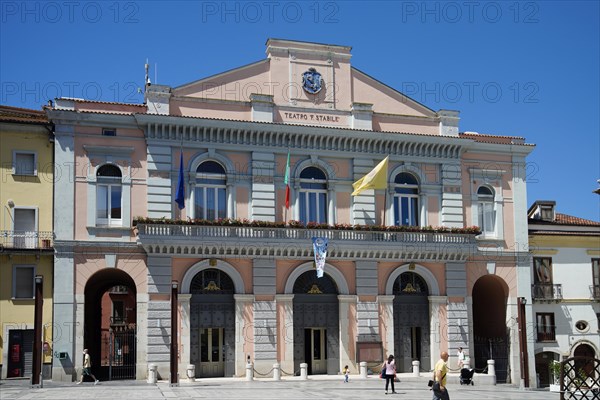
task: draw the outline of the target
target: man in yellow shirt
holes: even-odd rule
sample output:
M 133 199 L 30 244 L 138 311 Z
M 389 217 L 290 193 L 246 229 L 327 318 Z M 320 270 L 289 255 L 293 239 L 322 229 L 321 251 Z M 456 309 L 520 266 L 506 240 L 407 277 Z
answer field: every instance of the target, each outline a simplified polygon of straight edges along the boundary
M 94 378 L 94 385 L 98 384 L 99 380 L 92 374 L 91 369 L 91 358 L 88 352 L 88 349 L 84 349 L 83 352 L 83 365 L 82 374 L 80 380 L 77 384 L 81 384 L 83 381 L 85 375 L 90 376 L 93 380 Z
M 432 389 L 433 393 L 433 400 L 449 400 L 449 395 L 446 387 L 448 367 L 447 368 L 448 355 L 447 351 L 440 354 L 440 360 L 435 364 L 434 373 L 434 379 L 435 383 Z

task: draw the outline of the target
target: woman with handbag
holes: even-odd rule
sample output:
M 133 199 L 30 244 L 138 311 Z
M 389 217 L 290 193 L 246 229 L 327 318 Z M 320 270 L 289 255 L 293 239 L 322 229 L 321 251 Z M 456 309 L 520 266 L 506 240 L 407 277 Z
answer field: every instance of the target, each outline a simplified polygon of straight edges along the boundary
M 386 380 L 385 390 L 385 394 L 388 394 L 388 389 L 390 381 L 391 383 L 392 394 L 396 394 L 395 390 L 394 383 L 396 372 L 396 368 L 394 359 L 394 355 L 389 355 L 388 359 L 382 366 L 382 375 Z

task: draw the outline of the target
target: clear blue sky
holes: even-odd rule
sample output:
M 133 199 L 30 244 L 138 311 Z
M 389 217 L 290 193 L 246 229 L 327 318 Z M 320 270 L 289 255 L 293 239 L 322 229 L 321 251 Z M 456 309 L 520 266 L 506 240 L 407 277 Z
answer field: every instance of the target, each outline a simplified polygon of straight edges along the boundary
M 145 59 L 150 59 L 152 82 L 176 86 L 265 58 L 265 41 L 271 37 L 352 46 L 352 65 L 433 109 L 455 109 L 461 112 L 460 130 L 523 137 L 538 146 L 528 159 L 528 206 L 537 199 L 556 200 L 558 212 L 600 221 L 600 196 L 593 193 L 600 175 L 600 96 L 599 1 L 497 2 L 451 2 L 396 1 L 378 2 L 346 1 L 305 2 L 263 1 L 236 2 L 38 1 L 29 2 L 1 0 L 0 5 L 0 104 L 39 109 L 49 99 L 64 95 L 110 101 L 143 102 L 136 89 L 143 85 Z

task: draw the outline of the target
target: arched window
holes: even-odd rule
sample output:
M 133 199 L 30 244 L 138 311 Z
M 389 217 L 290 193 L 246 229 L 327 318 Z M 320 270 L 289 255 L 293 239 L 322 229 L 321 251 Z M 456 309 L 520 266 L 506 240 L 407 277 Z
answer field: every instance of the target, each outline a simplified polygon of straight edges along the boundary
M 299 210 L 299 220 L 305 223 L 310 222 L 327 223 L 327 179 L 325 173 L 320 169 L 316 167 L 306 167 L 300 174 Z
M 486 186 L 480 186 L 477 192 L 478 224 L 484 235 L 490 235 L 495 233 L 495 221 L 494 198 L 494 193 L 492 189 Z
M 394 281 L 393 292 L 396 295 L 428 295 L 428 287 L 425 281 L 421 276 L 416 273 L 412 272 L 404 272 Z
M 213 220 L 226 218 L 226 172 L 222 165 L 214 161 L 205 161 L 198 166 L 196 173 L 196 185 L 194 191 L 194 217 L 200 219 Z
M 120 169 L 116 166 L 112 164 L 105 164 L 97 169 L 96 176 L 97 183 L 96 198 L 96 215 L 97 225 L 104 226 L 122 226 L 122 175 Z
M 203 270 L 196 274 L 192 280 L 190 287 L 190 292 L 193 294 L 234 294 L 234 285 L 232 279 L 224 272 L 217 269 L 211 268 Z
M 394 225 L 415 226 L 419 226 L 419 188 L 417 179 L 410 173 L 402 172 L 395 177 L 394 184 L 395 191 L 393 203 L 394 211 Z

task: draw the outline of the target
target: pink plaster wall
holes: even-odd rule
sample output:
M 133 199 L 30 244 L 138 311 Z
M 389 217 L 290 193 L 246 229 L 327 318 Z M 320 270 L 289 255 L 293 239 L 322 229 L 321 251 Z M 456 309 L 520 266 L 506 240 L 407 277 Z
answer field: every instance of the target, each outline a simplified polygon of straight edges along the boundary
M 386 285 L 393 271 L 397 268 L 409 263 L 409 260 L 402 262 L 382 262 L 378 263 L 378 287 L 379 293 L 385 294 Z M 440 291 L 440 295 L 444 296 L 446 292 L 445 281 L 445 264 L 441 263 L 425 263 L 419 262 L 418 264 L 429 270 L 434 276 L 438 284 Z
M 441 226 L 439 209 L 440 205 L 440 200 L 438 196 L 427 196 L 428 205 L 427 203 L 428 209 L 428 221 L 429 225 L 434 226 Z
M 86 246 L 85 248 L 76 250 L 74 256 L 75 280 L 75 294 L 84 294 L 86 285 L 90 277 L 95 273 L 107 267 L 105 261 L 104 254 L 111 251 L 104 248 Z M 117 257 L 116 268 L 125 272 L 131 277 L 135 284 L 137 293 L 147 293 L 147 271 L 146 258 L 143 253 L 127 254 L 119 255 L 117 252 Z
M 337 206 L 336 210 L 337 214 L 337 219 L 338 223 L 348 224 L 350 223 L 351 205 L 350 207 L 351 199 L 351 194 L 346 192 L 336 192 L 337 200 Z

